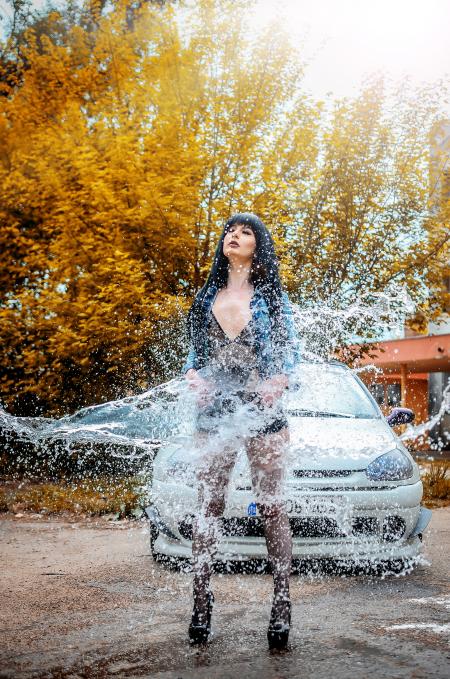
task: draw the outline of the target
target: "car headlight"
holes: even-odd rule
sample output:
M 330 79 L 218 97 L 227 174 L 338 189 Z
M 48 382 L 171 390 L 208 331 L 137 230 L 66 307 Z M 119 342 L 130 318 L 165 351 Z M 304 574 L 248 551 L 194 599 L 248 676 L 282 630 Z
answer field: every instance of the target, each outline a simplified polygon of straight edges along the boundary
M 409 478 L 413 475 L 413 466 L 410 460 L 400 449 L 397 448 L 380 456 L 368 465 L 366 469 L 366 475 L 372 480 L 381 481 L 379 480 L 388 481 L 401 480 Z

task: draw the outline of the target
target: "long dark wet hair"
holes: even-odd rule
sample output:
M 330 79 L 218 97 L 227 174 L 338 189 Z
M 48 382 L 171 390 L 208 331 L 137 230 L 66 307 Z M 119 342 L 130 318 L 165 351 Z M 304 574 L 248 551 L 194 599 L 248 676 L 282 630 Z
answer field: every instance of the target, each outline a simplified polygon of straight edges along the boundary
M 211 285 L 215 285 L 219 289 L 227 285 L 228 275 L 228 259 L 223 253 L 223 243 L 226 233 L 235 224 L 245 224 L 250 226 L 255 236 L 256 246 L 250 273 L 250 280 L 256 289 L 260 290 L 268 307 L 271 323 L 271 338 L 273 344 L 282 349 L 287 339 L 287 331 L 282 312 L 282 287 L 279 275 L 279 265 L 272 236 L 260 218 L 252 213 L 236 213 L 227 220 L 217 245 L 211 269 L 206 282 L 197 294 L 189 311 L 187 319 L 187 326 L 189 338 L 195 349 L 198 356 L 203 358 L 205 343 L 206 317 L 203 301 Z

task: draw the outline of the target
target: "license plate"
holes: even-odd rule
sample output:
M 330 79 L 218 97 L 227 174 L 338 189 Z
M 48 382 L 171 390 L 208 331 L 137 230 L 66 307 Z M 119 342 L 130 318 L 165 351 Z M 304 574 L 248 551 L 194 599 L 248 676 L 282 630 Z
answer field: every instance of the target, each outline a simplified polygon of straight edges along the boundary
M 317 496 L 304 496 L 304 497 L 293 499 L 288 499 L 285 504 L 287 513 L 292 516 L 312 516 L 335 515 L 342 506 L 342 497 L 337 497 L 329 498 Z

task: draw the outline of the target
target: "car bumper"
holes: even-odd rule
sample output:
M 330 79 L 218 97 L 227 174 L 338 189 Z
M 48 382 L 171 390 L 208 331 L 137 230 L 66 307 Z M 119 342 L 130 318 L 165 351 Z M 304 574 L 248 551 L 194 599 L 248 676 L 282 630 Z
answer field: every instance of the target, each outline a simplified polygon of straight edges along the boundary
M 293 540 L 293 559 L 309 560 L 322 559 L 329 559 L 347 561 L 354 563 L 360 563 L 369 561 L 373 563 L 390 560 L 417 558 L 421 552 L 421 541 L 417 535 L 400 543 L 386 545 L 376 541 L 354 542 L 332 541 L 310 542 L 302 540 Z M 267 552 L 264 539 L 252 538 L 246 540 L 239 538 L 238 542 L 222 541 L 219 546 L 214 560 L 223 562 L 232 561 L 244 562 L 249 561 L 267 559 Z M 192 555 L 191 543 L 184 540 L 174 541 L 160 533 L 154 545 L 154 552 L 169 557 L 191 559 Z
M 308 516 L 299 517 L 288 512 L 297 529 L 299 520 L 309 526 L 320 520 L 337 522 L 339 535 L 331 537 L 327 535 L 311 537 L 308 533 L 309 528 L 300 535 L 293 534 L 293 559 L 336 559 L 374 562 L 383 560 L 416 558 L 421 552 L 421 534 L 430 519 L 429 510 L 421 510 L 422 484 L 418 483 L 388 489 L 352 490 L 344 493 L 338 489 L 329 493 L 314 493 L 315 497 L 326 498 L 332 501 L 339 497 L 339 513 L 334 515 Z M 192 542 L 180 526 L 189 517 L 190 522 L 195 514 L 196 499 L 194 489 L 161 482 L 154 484 L 153 522 L 158 522 L 159 535 L 154 545 L 154 552 L 170 557 L 180 557 L 190 559 L 192 555 Z M 224 535 L 219 543 L 216 556 L 217 561 L 241 561 L 268 558 L 264 536 L 234 535 Z M 242 521 L 247 515 L 253 500 L 252 492 L 231 493 L 224 516 L 235 517 Z M 393 518 L 403 524 L 402 536 L 398 539 L 391 535 L 386 537 L 385 524 Z M 355 526 L 365 523 L 371 525 L 370 534 L 355 534 Z M 302 493 L 289 495 L 291 499 L 302 498 Z

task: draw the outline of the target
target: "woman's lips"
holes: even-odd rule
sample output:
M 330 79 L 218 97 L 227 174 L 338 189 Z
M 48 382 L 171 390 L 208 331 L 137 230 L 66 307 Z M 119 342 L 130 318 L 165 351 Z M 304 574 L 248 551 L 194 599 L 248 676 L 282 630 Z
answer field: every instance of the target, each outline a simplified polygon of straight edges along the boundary
M 230 247 L 239 247 L 239 244 L 234 242 L 231 242 L 230 245 Z

